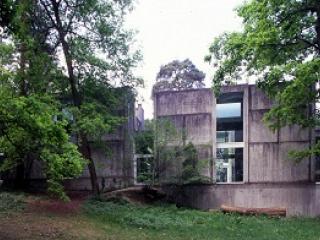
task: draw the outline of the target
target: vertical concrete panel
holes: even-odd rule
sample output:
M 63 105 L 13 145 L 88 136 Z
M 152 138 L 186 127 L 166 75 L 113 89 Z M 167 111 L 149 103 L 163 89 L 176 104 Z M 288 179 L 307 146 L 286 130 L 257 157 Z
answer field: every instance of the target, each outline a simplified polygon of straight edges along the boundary
M 264 182 L 279 181 L 279 176 L 277 178 L 279 165 L 278 164 L 278 152 L 279 148 L 278 144 L 270 143 L 257 143 L 249 145 L 250 165 L 249 164 L 250 179 L 249 177 L 250 182 Z
M 249 117 L 248 128 L 250 128 L 249 142 L 252 143 L 256 143 L 261 142 L 259 143 L 268 142 L 278 142 L 278 138 L 277 131 L 273 132 L 265 125 L 263 121 L 263 117 L 267 110 L 251 110 L 249 113 Z
M 245 183 L 249 182 L 249 164 L 250 164 L 249 147 L 249 109 L 251 102 L 251 93 L 247 87 L 244 91 L 243 98 L 243 139 L 244 143 L 243 156 L 243 182 Z
M 257 110 L 270 109 L 272 106 L 273 105 L 272 100 L 271 100 L 259 89 L 254 85 L 252 85 L 250 86 L 251 96 L 252 99 L 250 109 L 253 110 Z
M 287 126 L 280 129 L 280 141 L 283 142 L 298 142 L 303 141 L 307 142 L 310 141 L 309 130 L 310 129 L 303 129 L 300 127 L 296 125 L 290 125 L 292 126 Z
M 183 146 L 183 134 L 185 134 L 186 139 L 185 143 L 192 142 L 198 151 L 199 159 L 208 163 L 201 170 L 202 174 L 209 177 L 212 177 L 212 165 L 211 161 L 212 157 L 213 129 L 213 125 L 214 125 L 212 116 L 213 106 L 213 93 L 211 89 L 198 89 L 194 90 L 172 91 L 159 92 L 154 94 L 155 104 L 155 119 L 169 119 L 179 134 L 176 139 L 172 140 L 167 143 L 168 149 L 177 146 Z M 162 174 L 167 179 L 181 174 L 182 167 L 182 163 L 177 160 L 170 163 L 166 163 L 165 169 L 166 173 Z
M 293 161 L 294 160 L 289 157 L 289 152 L 293 150 L 297 151 L 302 150 L 308 148 L 308 143 L 298 142 L 288 142 L 284 143 L 280 143 L 279 159 L 281 164 L 282 164 L 282 170 L 279 171 L 279 174 L 281 174 L 281 179 L 284 181 L 293 181 L 291 182 L 300 181 L 309 181 L 309 163 L 308 159 L 302 160 L 301 162 L 297 163 Z
M 249 150 L 251 159 L 250 160 L 250 182 L 291 182 L 308 181 L 308 161 L 303 161 L 300 163 L 296 163 L 291 159 L 288 158 L 288 154 L 289 150 L 293 149 L 297 150 L 305 148 L 307 146 L 303 143 L 279 143 L 281 144 L 273 143 L 258 143 L 254 144 L 250 144 Z
M 185 118 L 185 123 L 187 142 L 191 142 L 196 145 L 203 144 L 210 144 L 212 141 L 212 132 L 211 134 L 212 126 L 211 115 L 209 114 L 198 114 L 196 115 L 186 115 Z

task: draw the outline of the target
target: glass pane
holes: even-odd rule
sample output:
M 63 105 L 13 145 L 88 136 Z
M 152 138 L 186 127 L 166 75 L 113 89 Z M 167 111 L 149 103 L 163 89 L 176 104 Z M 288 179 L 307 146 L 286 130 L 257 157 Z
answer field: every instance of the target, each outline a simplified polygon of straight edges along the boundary
M 241 103 L 224 103 L 222 104 L 217 104 L 216 111 L 217 109 L 217 118 L 228 118 L 237 117 L 241 117 Z
M 238 142 L 236 141 L 236 131 L 217 131 L 217 143 L 221 143 L 234 142 Z M 238 141 L 242 141 L 242 138 Z
M 239 182 L 243 181 L 243 148 L 217 148 L 216 158 L 216 181 L 219 182 Z
M 137 182 L 140 183 L 149 183 L 152 181 L 153 173 L 153 158 L 149 157 L 147 158 L 137 158 Z

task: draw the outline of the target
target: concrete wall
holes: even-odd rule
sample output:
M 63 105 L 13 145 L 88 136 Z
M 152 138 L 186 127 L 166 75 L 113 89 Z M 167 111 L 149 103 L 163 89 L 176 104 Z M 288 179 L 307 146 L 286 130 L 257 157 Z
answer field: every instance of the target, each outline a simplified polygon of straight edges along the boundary
M 243 110 L 244 132 L 244 182 L 249 182 L 253 183 L 262 182 L 305 182 L 311 180 L 310 171 L 310 162 L 307 160 L 297 164 L 288 158 L 288 151 L 303 149 L 309 146 L 311 137 L 308 129 L 302 129 L 297 126 L 289 126 L 273 132 L 263 124 L 263 116 L 271 107 L 273 103 L 262 92 L 252 85 L 237 85 L 237 86 L 222 87 L 222 93 L 233 92 L 243 92 Z M 186 136 L 186 142 L 192 142 L 197 148 L 201 148 L 200 153 L 201 157 L 210 158 L 214 157 L 215 151 L 215 130 L 216 126 L 215 113 L 215 99 L 211 89 L 194 89 L 196 90 L 173 91 L 168 91 L 155 93 L 154 99 L 155 103 L 155 118 L 159 119 L 163 118 L 170 119 L 173 125 L 179 130 L 184 129 Z M 206 175 L 214 178 L 214 163 L 205 170 Z M 181 144 L 182 136 L 171 144 L 176 145 Z
M 249 86 L 248 89 L 245 102 L 248 104 L 248 119 L 247 123 L 248 137 L 246 140 L 248 143 L 248 177 L 247 181 L 252 183 L 263 182 L 307 182 L 310 180 L 309 161 L 305 160 L 298 164 L 294 163 L 289 157 L 287 153 L 291 150 L 296 150 L 308 148 L 310 143 L 311 137 L 308 129 L 302 129 L 297 126 L 289 126 L 273 132 L 264 125 L 263 120 L 263 116 L 272 107 L 272 102 L 259 90 L 254 86 Z
M 113 133 L 103 136 L 100 143 L 91 142 L 92 153 L 92 157 L 95 163 L 99 185 L 102 190 L 118 189 L 130 186 L 134 184 L 134 168 L 133 160 L 134 148 L 133 144 L 134 124 L 134 102 L 132 98 L 125 98 L 120 110 L 122 116 L 127 118 L 127 121 L 119 127 Z M 86 167 L 83 173 L 79 178 L 66 181 L 65 184 L 66 189 L 71 190 L 91 190 L 90 174 L 88 168 Z
M 104 135 L 98 143 L 89 138 L 91 147 L 92 157 L 95 163 L 98 180 L 100 187 L 103 190 L 117 189 L 133 185 L 134 181 L 133 157 L 134 151 L 133 139 L 134 129 L 134 98 L 130 90 L 128 91 L 121 91 L 121 97 L 117 111 L 119 116 L 127 118 L 127 120 L 112 133 Z M 89 170 L 86 166 L 82 175 L 75 179 L 65 181 L 65 188 L 72 191 L 83 190 L 91 190 L 91 186 Z M 41 162 L 34 161 L 30 179 L 30 188 L 38 190 L 45 185 L 46 176 L 42 170 Z
M 314 217 L 320 215 L 320 203 L 319 199 L 320 195 L 320 186 L 313 184 L 285 184 L 287 183 L 279 184 L 274 183 L 272 184 L 261 183 L 259 184 L 237 184 L 221 185 L 217 184 L 211 185 L 197 185 L 180 187 L 174 186 L 163 186 L 163 189 L 168 193 L 169 199 L 175 201 L 178 205 L 208 210 L 211 209 L 219 209 L 222 204 L 240 207 L 275 208 L 286 208 L 287 212 L 287 216 L 310 216 Z
M 286 207 L 289 215 L 320 215 L 320 206 L 317 202 L 320 196 L 320 187 L 312 183 L 313 175 L 311 164 L 311 160 L 307 159 L 299 163 L 294 163 L 288 156 L 288 151 L 308 148 L 312 139 L 309 129 L 302 129 L 297 126 L 289 126 L 273 132 L 264 125 L 262 116 L 272 107 L 273 102 L 269 99 L 254 85 L 239 85 L 235 86 L 226 86 L 221 89 L 221 93 L 236 92 L 243 92 L 244 152 L 244 183 L 230 184 L 214 184 L 215 169 L 214 159 L 216 146 L 215 137 L 216 125 L 215 108 L 216 100 L 211 89 L 188 90 L 176 92 L 171 91 L 156 93 L 154 97 L 155 109 L 155 118 L 170 118 L 175 126 L 186 129 L 187 139 L 193 142 L 196 147 L 205 146 L 203 151 L 211 154 L 204 155 L 212 161 L 203 172 L 212 178 L 212 185 L 185 186 L 184 188 L 172 191 L 165 188 L 168 192 L 180 197 L 180 202 L 184 202 L 184 205 L 205 209 L 214 208 L 219 208 L 221 204 L 226 204 L 243 207 Z
M 200 169 L 203 175 L 212 178 L 212 149 L 213 141 L 212 134 L 214 125 L 212 121 L 212 109 L 214 98 L 210 89 L 198 89 L 200 90 L 171 91 L 159 92 L 154 94 L 155 110 L 154 108 L 155 119 L 168 119 L 176 129 L 178 133 L 178 137 L 170 141 L 167 145 L 174 146 L 181 146 L 190 142 L 192 142 L 198 151 L 198 158 L 207 162 L 204 167 Z M 181 173 L 182 163 L 176 158 L 174 163 L 166 163 L 165 173 L 161 174 L 162 178 L 160 181 L 165 181 L 172 177 L 177 176 Z

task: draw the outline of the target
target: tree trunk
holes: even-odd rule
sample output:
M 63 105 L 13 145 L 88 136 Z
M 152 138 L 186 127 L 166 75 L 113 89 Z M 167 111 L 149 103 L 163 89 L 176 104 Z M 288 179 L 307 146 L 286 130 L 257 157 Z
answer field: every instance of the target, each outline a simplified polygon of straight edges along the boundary
M 89 161 L 88 163 L 88 167 L 90 175 L 91 184 L 92 188 L 92 191 L 94 195 L 98 195 L 100 194 L 100 190 L 97 178 L 96 170 L 94 162 L 91 156 L 91 150 L 90 145 L 86 136 L 82 134 L 81 139 L 81 145 L 80 150 L 84 157 Z
M 284 208 L 252 208 L 236 207 L 224 205 L 222 205 L 221 208 L 222 212 L 227 213 L 236 213 L 244 215 L 264 215 L 276 217 L 281 216 L 285 217 L 286 215 L 286 209 Z
M 55 0 L 51 0 L 56 21 L 55 25 L 59 35 L 59 39 L 61 43 L 66 62 L 69 82 L 71 89 L 72 94 L 73 104 L 80 109 L 82 101 L 81 97 L 77 88 L 77 83 L 76 79 L 74 75 L 74 70 L 72 62 L 72 57 L 70 51 L 69 45 L 65 39 L 66 35 L 63 25 L 60 18 L 59 11 L 59 4 Z M 88 168 L 89 170 L 92 189 L 93 194 L 97 195 L 100 193 L 95 166 L 94 162 L 91 155 L 91 150 L 89 142 L 87 136 L 83 132 L 79 134 L 81 144 L 80 147 L 80 151 L 84 157 L 88 160 Z
M 26 61 L 26 43 L 22 42 L 19 48 L 20 55 L 19 70 L 19 74 L 18 83 L 20 90 L 19 96 L 27 96 L 27 86 L 25 77 Z M 21 157 L 23 161 L 16 167 L 15 176 L 14 187 L 19 190 L 24 189 L 25 183 L 24 185 L 25 177 L 25 161 L 26 157 L 22 156 Z M 23 19 L 24 21 L 24 16 Z
M 25 180 L 24 175 L 25 177 L 25 168 L 24 163 L 20 164 L 16 167 L 15 175 L 14 188 L 18 190 L 23 190 L 25 186 L 24 182 Z

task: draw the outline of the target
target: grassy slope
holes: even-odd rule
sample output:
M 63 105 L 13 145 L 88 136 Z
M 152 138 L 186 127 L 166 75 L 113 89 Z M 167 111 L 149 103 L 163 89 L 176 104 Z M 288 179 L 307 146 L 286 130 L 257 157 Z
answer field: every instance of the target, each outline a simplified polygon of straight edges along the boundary
M 109 232 L 120 232 L 127 239 L 213 239 L 217 240 L 224 239 L 257 239 L 261 240 L 266 239 L 297 239 L 301 240 L 306 239 L 320 239 L 320 223 L 319 219 L 296 218 L 280 219 L 272 219 L 264 217 L 246 217 L 235 215 L 226 215 L 219 213 L 210 213 L 187 209 L 178 209 L 172 206 L 160 207 L 141 207 L 111 203 L 99 202 L 88 202 L 85 207 L 86 214 L 94 221 L 99 224 L 104 224 Z
M 320 220 L 303 218 L 273 219 L 262 217 L 244 217 L 236 215 L 224 215 L 220 213 L 210 213 L 187 209 L 178 209 L 173 206 L 157 206 L 141 207 L 125 204 L 123 205 L 109 202 L 89 201 L 84 204 L 83 211 L 70 214 L 53 213 L 27 207 L 23 202 L 23 195 L 4 195 L 0 193 L 0 239 L 16 239 L 49 240 L 58 239 L 62 240 L 77 239 L 108 239 L 112 240 L 133 239 L 149 240 L 182 239 L 208 239 L 212 240 L 251 239 L 275 239 L 320 240 Z

